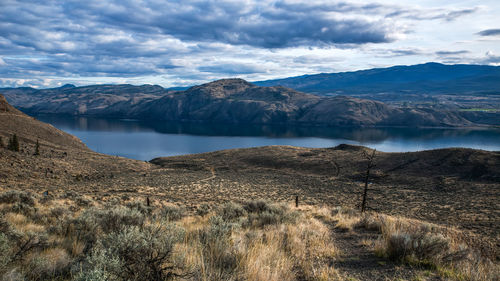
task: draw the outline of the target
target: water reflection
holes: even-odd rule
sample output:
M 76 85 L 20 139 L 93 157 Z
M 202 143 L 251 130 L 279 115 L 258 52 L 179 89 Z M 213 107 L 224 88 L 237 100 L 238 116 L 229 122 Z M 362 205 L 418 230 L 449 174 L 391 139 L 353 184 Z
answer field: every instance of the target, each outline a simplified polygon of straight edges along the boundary
M 351 128 L 300 126 L 237 125 L 196 123 L 185 123 L 161 121 L 127 120 L 120 120 L 80 117 L 65 117 L 49 115 L 35 116 L 42 121 L 49 123 L 80 138 L 91 148 L 100 152 L 145 160 L 160 156 L 205 152 L 222 149 L 268 145 L 292 145 L 310 147 L 328 147 L 343 143 L 359 144 L 372 147 L 384 151 L 412 151 L 448 147 L 466 147 L 490 150 L 500 150 L 500 129 L 440 129 L 430 128 L 426 129 L 418 128 Z

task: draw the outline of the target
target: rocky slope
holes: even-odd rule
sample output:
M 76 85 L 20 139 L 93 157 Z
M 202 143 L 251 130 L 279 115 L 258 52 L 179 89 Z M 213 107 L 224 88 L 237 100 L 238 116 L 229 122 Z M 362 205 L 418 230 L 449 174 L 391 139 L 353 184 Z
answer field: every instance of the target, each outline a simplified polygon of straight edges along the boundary
M 322 97 L 304 93 L 280 86 L 260 87 L 240 79 L 225 79 L 193 87 L 185 91 L 175 92 L 162 91 L 160 86 L 132 86 L 128 85 L 106 86 L 95 86 L 46 90 L 21 94 L 18 88 L 14 91 L 4 90 L 8 99 L 25 111 L 37 114 L 43 113 L 81 115 L 107 117 L 224 123 L 307 125 L 322 126 L 427 126 L 468 126 L 475 125 L 456 112 L 443 110 L 392 107 L 381 102 L 344 96 Z

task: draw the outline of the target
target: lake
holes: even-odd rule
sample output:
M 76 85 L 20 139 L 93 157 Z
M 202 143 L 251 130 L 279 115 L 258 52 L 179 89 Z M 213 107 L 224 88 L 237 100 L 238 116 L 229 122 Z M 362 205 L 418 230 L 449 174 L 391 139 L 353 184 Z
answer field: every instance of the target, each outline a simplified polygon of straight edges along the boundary
M 449 129 L 427 128 L 341 128 L 241 125 L 185 123 L 162 121 L 115 120 L 94 118 L 45 115 L 38 115 L 37 119 L 51 124 L 55 127 L 78 137 L 91 149 L 98 152 L 141 160 L 150 160 L 156 157 L 208 152 L 225 149 L 275 145 L 287 145 L 320 148 L 325 147 L 332 147 L 343 143 L 363 145 L 385 152 L 399 152 L 414 151 L 452 147 L 461 147 L 500 151 L 500 129 Z

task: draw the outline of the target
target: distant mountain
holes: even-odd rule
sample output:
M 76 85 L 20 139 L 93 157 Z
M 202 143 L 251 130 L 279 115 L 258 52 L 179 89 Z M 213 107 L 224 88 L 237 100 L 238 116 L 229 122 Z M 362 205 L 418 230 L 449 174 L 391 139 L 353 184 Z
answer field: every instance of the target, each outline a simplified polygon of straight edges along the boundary
M 104 85 L 70 88 L 60 88 L 35 91 L 31 89 L 19 89 L 3 90 L 7 99 L 24 111 L 37 114 L 44 113 L 94 116 L 105 117 L 205 122 L 253 124 L 297 124 L 319 126 L 469 126 L 474 124 L 456 112 L 444 110 L 409 108 L 398 108 L 376 101 L 343 96 L 329 97 L 320 97 L 279 86 L 267 87 L 260 87 L 240 79 L 225 79 L 189 88 L 185 91 L 168 91 L 158 86 Z
M 372 95 L 393 93 L 404 94 L 424 94 L 429 95 L 452 94 L 487 94 L 500 95 L 500 67 L 481 65 L 447 65 L 436 63 L 427 63 L 418 65 L 406 66 L 397 66 L 386 68 L 378 68 L 351 72 L 331 73 L 324 73 L 312 75 L 306 75 L 288 78 L 255 82 L 258 86 L 284 86 L 300 91 L 322 95 L 328 94 L 357 95 L 368 94 Z

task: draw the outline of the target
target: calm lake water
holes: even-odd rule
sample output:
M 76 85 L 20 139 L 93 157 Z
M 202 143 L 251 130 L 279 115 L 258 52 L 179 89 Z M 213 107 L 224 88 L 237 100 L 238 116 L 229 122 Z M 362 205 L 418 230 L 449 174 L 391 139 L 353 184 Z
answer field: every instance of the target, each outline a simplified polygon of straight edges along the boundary
M 384 152 L 398 152 L 415 151 L 451 147 L 464 147 L 500 151 L 500 129 L 428 129 L 406 128 L 334 128 L 266 126 L 186 123 L 168 122 L 158 122 L 131 120 L 114 120 L 93 118 L 52 116 L 44 115 L 36 118 L 78 137 L 90 148 L 97 152 L 142 160 L 149 160 L 157 157 L 199 153 L 232 148 L 240 148 L 273 145 L 288 145 L 308 147 L 332 147 L 343 143 L 364 145 Z

